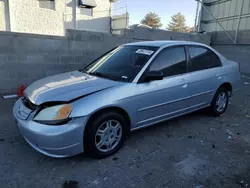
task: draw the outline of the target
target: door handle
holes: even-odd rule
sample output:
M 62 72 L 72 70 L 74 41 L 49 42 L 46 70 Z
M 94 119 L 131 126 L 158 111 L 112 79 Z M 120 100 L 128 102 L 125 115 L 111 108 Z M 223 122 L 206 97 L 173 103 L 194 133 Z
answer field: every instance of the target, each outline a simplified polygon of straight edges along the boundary
M 181 82 L 182 88 L 186 88 L 188 85 L 188 83 L 186 79 L 181 79 Z
M 221 80 L 222 76 L 221 74 L 217 74 L 216 76 L 219 80 L 220 78 Z
M 188 85 L 189 84 L 186 84 L 182 85 L 182 88 L 186 88 Z
M 180 83 L 181 81 L 181 84 L 187 84 L 187 80 L 185 79 L 181 79 Z

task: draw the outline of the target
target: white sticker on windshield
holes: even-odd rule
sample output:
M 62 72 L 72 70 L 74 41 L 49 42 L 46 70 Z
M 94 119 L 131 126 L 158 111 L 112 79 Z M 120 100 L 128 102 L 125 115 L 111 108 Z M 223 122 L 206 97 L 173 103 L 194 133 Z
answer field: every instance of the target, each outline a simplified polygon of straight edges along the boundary
M 142 49 L 139 49 L 135 52 L 137 53 L 147 55 L 151 55 L 155 52 L 154 51 Z

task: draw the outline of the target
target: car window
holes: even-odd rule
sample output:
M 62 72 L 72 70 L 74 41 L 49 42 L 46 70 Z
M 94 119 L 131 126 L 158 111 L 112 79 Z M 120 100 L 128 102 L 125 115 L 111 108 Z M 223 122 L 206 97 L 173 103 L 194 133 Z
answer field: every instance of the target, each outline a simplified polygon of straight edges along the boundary
M 195 71 L 212 68 L 221 66 L 221 62 L 219 58 L 215 53 L 208 49 L 200 47 L 188 47 L 190 56 L 191 58 L 191 65 L 189 69 L 191 71 Z
M 84 69 L 87 74 L 95 75 L 96 76 L 103 77 L 119 81 L 130 82 L 131 82 L 144 66 L 147 62 L 153 55 L 158 49 L 158 47 L 144 46 L 136 46 L 131 45 L 127 46 L 120 46 L 111 51 L 106 54 L 105 54 Z
M 174 47 L 172 48 L 168 48 L 160 52 L 154 60 L 149 70 L 152 71 L 162 71 L 165 77 L 170 76 L 182 74 L 187 72 L 187 63 L 186 58 L 185 51 L 184 47 Z

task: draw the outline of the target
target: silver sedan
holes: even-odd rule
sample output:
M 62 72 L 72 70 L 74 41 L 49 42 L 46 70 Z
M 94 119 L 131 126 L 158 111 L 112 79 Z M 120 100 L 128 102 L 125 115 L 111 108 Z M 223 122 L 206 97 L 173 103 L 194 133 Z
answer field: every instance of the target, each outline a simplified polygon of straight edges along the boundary
M 48 77 L 37 81 L 30 85 L 24 92 L 24 96 L 15 103 L 13 111 L 17 124 L 24 139 L 36 150 L 48 156 L 55 157 L 68 157 L 84 152 L 93 157 L 105 157 L 113 154 L 121 148 L 127 135 L 131 131 L 150 126 L 154 124 L 204 108 L 208 108 L 211 114 L 218 116 L 222 115 L 227 109 L 229 99 L 234 91 L 238 89 L 241 77 L 238 63 L 228 60 L 215 50 L 208 46 L 199 43 L 176 41 L 152 41 L 128 44 L 117 47 L 103 55 L 83 69 Z

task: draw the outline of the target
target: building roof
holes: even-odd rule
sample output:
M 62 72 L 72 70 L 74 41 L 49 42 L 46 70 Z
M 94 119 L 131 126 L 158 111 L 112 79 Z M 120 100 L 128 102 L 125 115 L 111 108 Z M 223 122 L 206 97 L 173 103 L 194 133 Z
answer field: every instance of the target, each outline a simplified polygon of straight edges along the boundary
M 202 44 L 194 42 L 184 41 L 177 41 L 169 40 L 163 41 L 163 40 L 161 41 L 150 41 L 136 42 L 127 44 L 125 45 L 130 45 L 145 46 L 149 46 L 160 47 L 170 45 L 182 45 L 191 44 L 202 45 Z

